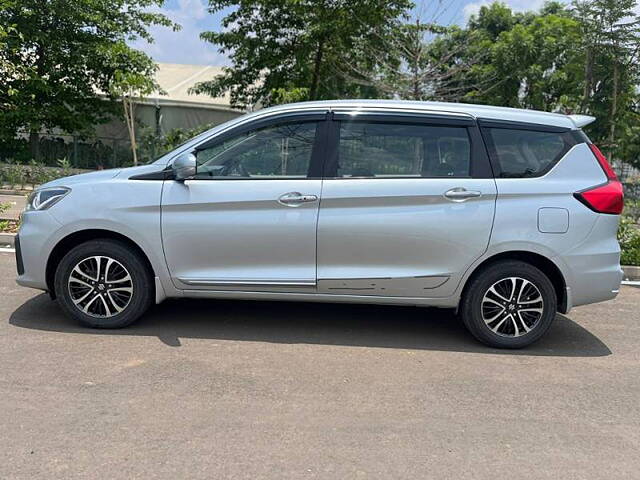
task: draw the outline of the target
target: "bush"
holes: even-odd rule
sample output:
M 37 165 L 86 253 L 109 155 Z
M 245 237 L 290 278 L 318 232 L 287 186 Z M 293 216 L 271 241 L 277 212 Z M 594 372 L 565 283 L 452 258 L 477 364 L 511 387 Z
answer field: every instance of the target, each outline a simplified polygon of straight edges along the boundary
M 177 128 L 168 131 L 164 136 L 158 137 L 152 129 L 145 129 L 140 136 L 138 143 L 138 154 L 141 162 L 150 162 L 173 150 L 182 144 L 203 132 L 212 128 L 215 124 L 206 124 L 191 129 Z
M 618 233 L 618 240 L 620 244 L 622 252 L 621 255 L 621 265 L 640 266 L 640 229 L 634 220 L 634 219 L 624 214 L 621 219 L 620 227 Z
M 83 172 L 80 170 L 70 168 L 69 162 L 64 159 L 58 161 L 58 167 L 49 167 L 33 162 L 28 165 L 6 164 L 0 164 L 0 187 L 11 189 L 15 189 L 24 190 L 28 187 L 34 187 L 56 179 Z

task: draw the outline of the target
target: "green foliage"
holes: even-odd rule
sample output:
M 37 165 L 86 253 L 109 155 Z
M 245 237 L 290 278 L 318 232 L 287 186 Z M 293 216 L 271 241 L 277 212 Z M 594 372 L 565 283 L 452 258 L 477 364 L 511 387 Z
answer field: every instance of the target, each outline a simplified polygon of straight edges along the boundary
M 366 96 L 376 95 L 375 91 L 349 81 L 337 73 L 346 65 L 353 63 L 372 67 L 376 60 L 362 55 L 365 45 L 383 41 L 378 31 L 388 29 L 412 4 L 406 0 L 209 0 L 210 12 L 215 13 L 229 7 L 235 7 L 222 19 L 222 32 L 204 32 L 201 36 L 203 40 L 219 45 L 222 53 L 228 53 L 233 66 L 225 70 L 222 76 L 196 85 L 195 92 L 218 96 L 229 91 L 233 106 L 252 107 L 258 104 L 267 105 L 290 100 L 309 100 Z
M 580 41 L 580 31 L 578 23 L 573 19 L 556 15 L 539 16 L 527 24 L 518 23 L 510 30 L 502 33 L 492 47 L 491 61 L 482 73 L 496 79 L 505 79 L 500 87 L 477 93 L 475 99 L 487 103 L 542 110 L 555 110 L 575 107 L 580 91 L 580 58 L 571 52 L 573 47 Z M 474 91 L 468 95 L 474 97 Z
M 622 216 L 618 234 L 618 238 L 621 248 L 621 264 L 624 265 L 640 266 L 640 229 L 636 223 L 630 218 L 626 216 Z
M 627 199 L 625 202 L 625 208 L 621 218 L 618 233 L 618 239 L 621 249 L 621 265 L 640 266 L 640 199 Z
M 82 170 L 74 169 L 63 163 L 61 167 L 47 167 L 37 162 L 33 161 L 28 165 L 0 164 L 0 187 L 10 189 L 24 190 L 28 187 L 34 187 L 48 182 L 53 180 L 82 172 Z
M 589 128 L 588 132 L 605 150 L 610 157 L 620 158 L 638 150 L 638 140 L 634 126 L 638 124 L 638 93 L 637 86 L 640 79 L 640 69 L 638 65 L 638 46 L 640 42 L 640 20 L 634 12 L 638 0 L 574 0 L 575 14 L 583 28 L 583 40 L 579 48 L 584 52 L 584 87 L 582 99 L 581 111 L 593 115 L 602 120 Z M 640 165 L 637 157 L 628 159 L 633 163 Z
M 65 157 L 63 158 L 58 160 L 58 166 L 61 170 L 62 174 L 62 176 L 67 176 L 70 174 L 71 168 L 71 164 L 69 160 Z
M 448 97 L 460 101 L 566 113 L 582 113 L 594 116 L 599 120 L 586 129 L 589 135 L 610 157 L 640 166 L 640 96 L 637 87 L 640 82 L 639 52 L 640 38 L 640 21 L 634 12 L 638 0 L 579 0 L 571 7 L 558 2 L 548 2 L 537 12 L 515 13 L 503 3 L 497 2 L 481 7 L 477 15 L 472 16 L 466 28 L 451 32 L 436 39 L 430 45 L 431 56 L 447 59 L 446 65 L 454 74 L 448 84 L 455 95 Z M 451 68 L 466 63 L 470 67 L 457 72 Z
M 456 49 L 456 45 L 466 41 L 468 46 L 449 60 L 453 66 L 474 57 L 479 60 L 471 63 L 464 76 L 458 75 L 459 101 L 552 111 L 570 111 L 578 106 L 581 102 L 583 59 L 579 46 L 582 41 L 582 32 L 580 24 L 565 6 L 556 2 L 547 3 L 540 12 L 514 13 L 508 6 L 498 2 L 482 7 L 477 15 L 472 16 L 466 29 L 435 42 L 433 48 L 437 55 L 444 55 Z
M 309 88 L 292 88 L 288 89 L 284 88 L 277 88 L 272 90 L 270 94 L 272 104 L 282 104 L 298 102 L 304 101 L 309 98 L 310 90 Z
M 13 220 L 2 219 L 0 222 L 0 232 L 10 232 L 15 233 L 18 227 L 17 222 Z M 1 214 L 9 210 L 11 206 L 11 204 L 7 202 L 0 202 L 0 214 Z
M 628 197 L 625 201 L 625 206 L 623 214 L 624 217 L 634 223 L 640 226 L 640 199 L 636 198 L 629 199 Z
M 200 134 L 213 127 L 213 124 L 206 124 L 191 129 L 177 128 L 171 130 L 161 137 L 158 137 L 152 129 L 148 129 L 142 133 L 140 141 L 141 158 L 147 162 L 152 161 L 169 152 L 175 149 L 182 144 Z
M 162 0 L 0 0 L 0 101 L 3 107 L 0 113 L 0 140 L 15 138 L 16 131 L 22 129 L 32 132 L 56 128 L 69 132 L 90 132 L 95 125 L 105 121 L 118 110 L 114 102 L 106 101 L 97 94 L 101 92 L 113 99 L 115 86 L 123 79 L 123 71 L 129 77 L 148 80 L 153 77 L 156 66 L 148 56 L 129 47 L 126 42 L 138 37 L 153 40 L 146 29 L 153 25 L 176 26 L 162 14 L 150 13 L 150 8 L 162 4 Z M 37 157 L 37 144 L 33 144 L 35 153 Z

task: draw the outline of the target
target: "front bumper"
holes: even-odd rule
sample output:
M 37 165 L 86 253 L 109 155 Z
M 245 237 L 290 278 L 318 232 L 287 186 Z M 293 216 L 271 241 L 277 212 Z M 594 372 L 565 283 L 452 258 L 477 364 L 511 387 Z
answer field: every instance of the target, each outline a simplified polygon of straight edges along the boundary
M 21 226 L 16 239 L 16 259 L 18 274 L 16 281 L 19 285 L 42 290 L 48 290 L 46 279 L 46 267 L 49 256 L 54 245 L 51 244 L 55 234 L 62 225 L 50 215 L 48 211 L 30 211 L 23 213 Z
M 14 243 L 16 262 L 17 272 L 18 276 L 23 275 L 24 273 L 24 266 L 22 258 L 19 235 L 16 235 L 15 240 L 14 238 Z

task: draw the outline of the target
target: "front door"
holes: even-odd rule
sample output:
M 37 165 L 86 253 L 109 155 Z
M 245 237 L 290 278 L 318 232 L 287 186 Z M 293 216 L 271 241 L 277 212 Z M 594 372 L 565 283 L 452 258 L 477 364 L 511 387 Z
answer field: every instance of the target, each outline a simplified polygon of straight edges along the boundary
M 472 118 L 378 115 L 360 111 L 335 115 L 331 136 L 333 148 L 328 155 L 318 227 L 318 289 L 319 293 L 409 297 L 443 297 L 453 294 L 464 272 L 487 249 L 494 216 L 496 189 L 489 162 L 477 127 Z
M 165 181 L 162 199 L 162 236 L 166 259 L 174 284 L 181 289 L 215 289 L 275 290 L 306 287 L 314 289 L 316 282 L 316 231 L 322 180 L 314 172 L 320 159 L 316 140 L 325 114 L 275 120 L 253 127 L 244 127 L 240 130 L 208 141 L 195 149 L 198 167 L 195 178 L 183 182 Z

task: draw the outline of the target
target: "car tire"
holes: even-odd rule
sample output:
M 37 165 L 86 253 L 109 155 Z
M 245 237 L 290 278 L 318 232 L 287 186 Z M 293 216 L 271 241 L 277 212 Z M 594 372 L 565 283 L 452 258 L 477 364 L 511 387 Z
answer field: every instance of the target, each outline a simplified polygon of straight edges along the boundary
M 504 260 L 490 265 L 473 276 L 465 291 L 461 302 L 460 313 L 465 326 L 476 339 L 489 346 L 497 348 L 516 349 L 525 347 L 540 339 L 547 331 L 555 318 L 557 310 L 557 297 L 553 284 L 544 273 L 532 265 L 522 261 Z
M 56 270 L 54 284 L 56 296 L 59 304 L 66 314 L 86 326 L 94 328 L 122 328 L 137 320 L 152 304 L 154 288 L 152 275 L 141 255 L 122 242 L 110 239 L 96 239 L 76 246 L 63 257 Z

